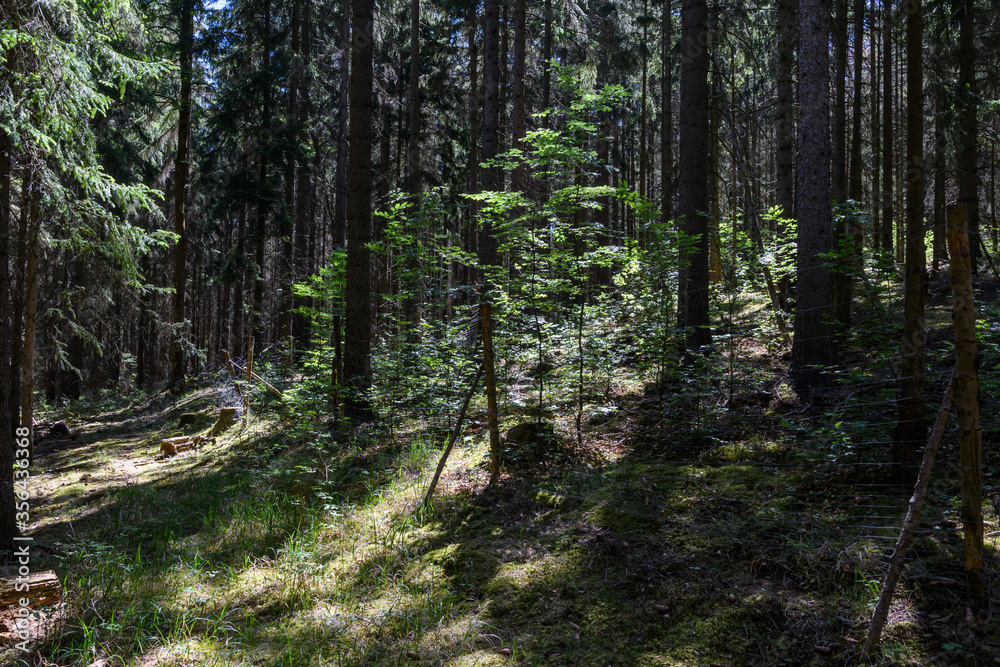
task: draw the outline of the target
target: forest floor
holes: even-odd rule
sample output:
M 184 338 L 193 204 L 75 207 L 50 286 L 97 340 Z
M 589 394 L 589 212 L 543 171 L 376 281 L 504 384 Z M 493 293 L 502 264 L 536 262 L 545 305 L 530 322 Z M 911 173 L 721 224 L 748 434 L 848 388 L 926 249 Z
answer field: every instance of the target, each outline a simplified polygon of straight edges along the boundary
M 736 393 L 720 369 L 643 392 L 640 377 L 615 385 L 605 398 L 588 403 L 578 441 L 567 397 L 556 427 L 561 440 L 538 458 L 511 450 L 498 486 L 487 486 L 485 408 L 476 402 L 430 509 L 419 509 L 445 438 L 418 420 L 400 420 L 391 431 L 361 428 L 341 436 L 314 418 L 270 402 L 212 446 L 159 460 L 159 440 L 183 433 L 175 428 L 181 413 L 216 410 L 224 389 L 208 385 L 179 399 L 163 394 L 92 414 L 48 414 L 69 422 L 71 438 L 39 438 L 33 490 L 34 569 L 55 568 L 65 586 L 64 602 L 35 623 L 34 656 L 0 653 L 2 664 L 75 666 L 398 665 L 845 665 L 857 655 L 910 493 L 887 485 L 883 453 L 894 408 L 885 401 L 850 402 L 862 391 L 847 385 L 825 406 L 800 405 L 781 378 L 782 359 L 745 339 L 739 352 L 766 382 L 743 382 Z M 1000 665 L 1000 630 L 995 593 L 978 613 L 964 586 L 956 437 L 948 430 L 927 505 L 875 664 L 888 665 Z M 985 503 L 987 572 L 999 569 L 997 504 Z M 984 496 L 997 499 L 997 452 L 986 446 Z M 930 376 L 928 404 L 941 400 L 944 371 Z

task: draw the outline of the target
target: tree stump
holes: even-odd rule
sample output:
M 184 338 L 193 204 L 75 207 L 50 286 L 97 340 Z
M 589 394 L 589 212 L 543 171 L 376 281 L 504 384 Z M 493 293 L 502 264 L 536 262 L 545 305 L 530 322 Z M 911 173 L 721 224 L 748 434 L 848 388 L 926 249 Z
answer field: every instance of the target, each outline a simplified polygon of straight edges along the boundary
M 223 407 L 220 412 L 218 418 L 210 434 L 214 437 L 222 434 L 238 421 L 237 416 L 237 409 L 234 407 Z
M 0 609 L 19 607 L 21 598 L 28 598 L 30 608 L 58 602 L 61 596 L 61 584 L 55 572 L 51 570 L 34 572 L 23 578 L 8 576 L 0 578 Z M 18 584 L 26 581 L 28 585 L 28 591 L 17 591 Z

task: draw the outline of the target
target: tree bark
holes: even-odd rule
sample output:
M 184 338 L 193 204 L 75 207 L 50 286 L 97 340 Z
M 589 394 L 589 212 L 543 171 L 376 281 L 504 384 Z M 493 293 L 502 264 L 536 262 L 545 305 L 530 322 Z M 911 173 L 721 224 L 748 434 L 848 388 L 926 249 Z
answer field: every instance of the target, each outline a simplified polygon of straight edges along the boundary
M 797 271 L 798 281 L 790 374 L 794 390 L 802 397 L 811 398 L 828 386 L 830 381 L 825 368 L 834 361 L 833 344 L 827 320 L 832 298 L 830 273 L 825 256 L 831 247 L 829 96 L 829 11 L 828 0 L 801 0 L 800 7 L 798 67 L 799 75 L 799 104 L 798 161 L 796 173 L 797 236 L 798 240 Z
M 642 17 L 642 41 L 640 46 L 641 70 L 640 107 L 639 181 L 637 191 L 641 197 L 647 197 L 647 160 L 648 156 L 647 127 L 647 119 L 648 61 L 649 57 L 648 40 L 648 0 L 643 0 Z M 647 221 L 643 220 L 639 233 L 639 249 L 646 249 L 646 237 Z
M 261 28 L 261 69 L 264 74 L 261 78 L 262 93 L 261 105 L 260 158 L 258 182 L 258 198 L 256 205 L 255 225 L 253 230 L 255 273 L 253 297 L 253 323 L 251 333 L 257 340 L 266 341 L 264 325 L 265 257 L 265 245 L 267 237 L 267 221 L 270 208 L 268 176 L 269 154 L 271 138 L 271 23 L 270 0 L 264 0 Z
M 962 501 L 961 513 L 964 538 L 966 575 L 974 606 L 980 607 L 984 604 L 985 584 L 982 577 L 984 533 L 982 511 L 982 435 L 979 410 L 978 355 L 973 287 L 971 269 L 971 238 L 967 229 L 967 213 L 963 204 L 948 208 L 948 234 L 952 267 L 951 285 L 954 298 L 954 327 L 956 343 L 956 370 L 957 376 L 956 399 L 959 430 Z
M 174 201 L 175 233 L 179 236 L 174 254 L 173 297 L 172 318 L 175 328 L 171 347 L 172 353 L 172 372 L 170 384 L 172 389 L 178 390 L 184 385 L 186 360 L 181 338 L 184 334 L 185 310 L 186 263 L 188 242 L 186 205 L 189 169 L 189 153 L 193 52 L 193 0 L 182 0 L 180 5 L 179 26 L 179 53 L 180 87 L 178 133 L 174 177 Z
M 11 341 L 12 335 L 10 297 L 9 250 L 12 213 L 10 196 L 13 146 L 5 129 L 0 129 L 0 439 L 0 518 L 0 554 L 13 551 L 14 539 L 18 533 L 15 520 L 14 469 L 15 456 L 14 425 L 12 419 L 11 401 L 13 369 L 11 361 Z
M 870 13 L 870 69 L 871 101 L 872 175 L 872 229 L 871 248 L 876 251 L 879 249 L 881 236 L 881 160 L 882 156 L 880 118 L 881 89 L 879 64 L 880 62 L 879 43 L 876 21 L 878 14 L 876 8 L 876 0 L 871 0 Z
M 862 123 L 864 115 L 862 109 L 864 46 L 864 30 L 865 0 L 854 0 L 853 56 L 853 116 L 848 194 L 848 198 L 860 203 L 863 197 L 862 174 Z
M 364 421 L 374 416 L 367 394 L 372 382 L 371 358 L 372 316 L 371 273 L 371 253 L 369 246 L 372 224 L 371 198 L 373 178 L 372 157 L 373 73 L 374 34 L 373 29 L 374 0 L 352 0 L 352 56 L 350 78 L 350 125 L 347 214 L 348 218 L 347 241 L 346 310 L 344 378 L 348 393 L 345 400 L 345 415 Z
M 937 112 L 934 116 L 934 183 L 933 190 L 934 194 L 933 227 L 932 270 L 937 274 L 941 262 L 947 260 L 945 224 L 946 189 L 945 141 L 944 126 L 942 121 L 943 111 L 941 100 L 943 95 L 939 94 L 936 99 Z
M 673 179 L 673 129 L 672 118 L 673 114 L 672 103 L 673 91 L 672 68 L 672 0 L 663 0 L 661 47 L 661 100 L 662 104 L 661 137 L 661 221 L 665 224 L 673 219 L 672 200 L 674 186 Z
M 907 156 L 907 214 L 904 280 L 904 321 L 900 395 L 898 406 L 898 420 L 892 451 L 894 481 L 899 484 L 911 484 L 916 478 L 915 464 L 918 460 L 918 449 L 925 437 L 927 427 L 924 412 L 924 360 L 925 338 L 924 320 L 925 298 L 923 279 L 926 264 L 924 244 L 923 90 L 922 35 L 922 7 L 918 0 L 908 6 L 906 28 L 907 72 Z
M 891 35 L 892 17 L 892 0 L 883 0 L 882 13 L 882 121 L 881 125 L 882 133 L 881 151 L 882 157 L 881 222 L 881 240 L 873 245 L 891 256 L 893 245 L 893 107 L 892 80 L 893 76 L 892 59 L 892 39 Z
M 477 6 L 474 2 L 470 7 L 468 21 L 469 95 L 469 113 L 470 135 L 467 167 L 468 181 L 467 190 L 471 195 L 480 192 L 479 177 L 479 156 L 478 152 L 479 134 L 479 85 L 478 48 L 476 40 L 478 19 L 476 12 Z M 465 231 L 466 242 L 463 246 L 467 253 L 478 255 L 478 203 L 471 200 L 468 204 L 468 218 Z M 479 281 L 476 266 L 467 266 L 463 282 L 467 286 Z
M 351 40 L 350 26 L 351 22 L 350 10 L 351 6 L 350 0 L 343 0 L 340 41 L 341 52 L 339 57 L 340 75 L 339 88 L 337 150 L 335 184 L 335 197 L 333 227 L 333 245 L 340 250 L 346 245 L 346 215 L 348 140 L 348 94 L 350 66 Z
M 960 4 L 959 19 L 958 59 L 959 63 L 958 84 L 959 137 L 960 147 L 958 155 L 958 202 L 966 204 L 969 238 L 972 275 L 978 275 L 977 267 L 979 256 L 979 235 L 978 120 L 978 88 L 976 80 L 975 17 L 975 0 L 965 0 Z
M 794 98 L 794 55 L 796 0 L 778 0 L 777 15 L 777 84 L 776 135 L 777 143 L 775 201 L 780 208 L 782 217 L 791 218 L 794 214 L 794 173 L 795 139 Z
M 526 134 L 526 104 L 525 87 L 526 65 L 526 0 L 514 0 L 514 37 L 512 83 L 512 147 L 516 149 L 523 149 L 523 141 Z M 527 185 L 527 174 L 523 163 L 519 163 L 513 173 L 513 187 L 515 191 L 525 192 Z
M 33 429 L 35 347 L 36 342 L 38 269 L 39 221 L 39 204 L 40 200 L 39 185 L 33 174 L 30 180 L 28 203 L 29 208 L 26 243 L 27 247 L 27 256 L 25 268 L 25 300 L 24 339 L 21 372 L 21 426 Z
M 544 0 L 544 8 L 543 17 L 544 21 L 542 51 L 542 110 L 548 110 L 551 105 L 551 72 L 552 50 L 552 0 Z M 548 115 L 543 117 L 543 128 L 550 128 L 550 120 Z
M 486 0 L 484 4 L 484 96 L 483 151 L 482 160 L 487 163 L 497 156 L 499 143 L 499 0 Z M 484 216 L 481 221 L 482 225 L 479 252 L 480 265 L 484 268 L 498 263 L 497 243 L 489 216 Z M 482 186 L 484 191 L 496 191 L 499 186 L 499 176 L 497 167 L 485 167 L 482 171 Z M 490 283 L 487 275 L 484 279 L 484 285 Z
M 686 349 L 694 351 L 712 343 L 709 316 L 709 238 L 708 214 L 709 202 L 708 163 L 706 157 L 711 149 L 709 130 L 708 47 L 709 43 L 707 5 L 706 0 L 683 0 L 681 13 L 682 25 L 681 45 L 680 156 L 679 199 L 686 245 L 681 254 L 681 288 L 684 293 L 686 337 Z
M 410 5 L 411 18 L 410 31 L 408 106 L 406 190 L 410 196 L 411 209 L 407 216 L 410 220 L 419 221 L 421 185 L 420 160 L 420 88 L 419 84 L 420 70 L 420 46 L 419 35 L 420 13 L 420 0 L 411 0 Z M 412 279 L 418 274 L 419 266 L 415 251 L 408 252 L 407 266 L 411 282 L 406 289 L 406 295 L 403 302 L 404 320 L 411 325 L 410 334 L 415 333 L 420 316 L 419 280 Z M 408 231 L 419 239 L 420 229 L 413 227 Z
M 293 309 L 292 288 L 295 278 L 295 266 L 296 262 L 294 240 L 296 222 L 295 207 L 296 171 L 299 135 L 297 112 L 302 65 L 301 60 L 301 0 L 291 0 L 290 30 L 290 60 L 287 87 L 287 108 L 285 118 L 285 133 L 283 191 L 283 207 L 278 217 L 278 234 L 281 249 L 276 263 L 277 277 L 280 288 L 278 308 L 276 314 L 277 340 L 288 344 L 292 350 L 292 331 Z
M 847 199 L 846 129 L 846 88 L 847 38 L 847 0 L 836 0 L 836 16 L 834 22 L 834 33 L 832 37 L 835 59 L 832 141 L 833 175 L 832 182 L 833 203 L 841 203 Z
M 846 151 L 846 73 L 848 32 L 847 27 L 847 0 L 836 0 L 835 32 L 833 40 L 836 58 L 835 63 L 832 153 L 833 157 L 833 204 L 843 204 L 848 198 Z M 844 327 L 850 326 L 850 297 L 849 274 L 850 233 L 847 217 L 839 215 L 834 226 L 833 248 L 838 254 L 832 273 L 833 311 L 838 322 Z
M 419 151 L 420 143 L 420 39 L 419 35 L 420 13 L 420 0 L 410 0 L 410 22 L 408 105 L 407 179 L 407 189 L 416 204 L 416 198 L 421 188 L 420 159 Z
M 296 111 L 297 140 L 296 157 L 295 218 L 293 283 L 306 280 L 310 272 L 310 240 L 315 224 L 312 214 L 314 194 L 312 161 L 304 147 L 310 143 L 309 128 L 311 112 L 310 86 L 312 25 L 311 2 L 305 1 L 302 8 L 297 106 Z M 293 295 L 292 336 L 297 348 L 303 350 L 309 348 L 310 338 L 309 319 L 300 311 L 308 305 L 306 297 Z
M 21 369 L 23 362 L 23 337 L 25 306 L 25 280 L 28 246 L 28 226 L 30 209 L 31 175 L 30 170 L 26 164 L 23 170 L 21 190 L 21 206 L 16 244 L 17 250 L 15 261 L 14 291 L 11 297 L 13 318 L 11 334 L 12 345 L 10 362 L 11 382 L 10 406 L 12 423 L 15 427 L 21 425 L 22 385 Z

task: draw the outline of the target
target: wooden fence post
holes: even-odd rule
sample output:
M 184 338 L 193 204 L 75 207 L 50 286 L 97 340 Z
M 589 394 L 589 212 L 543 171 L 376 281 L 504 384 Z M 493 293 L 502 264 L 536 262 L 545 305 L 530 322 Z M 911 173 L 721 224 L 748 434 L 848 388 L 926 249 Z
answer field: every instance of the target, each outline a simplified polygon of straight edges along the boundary
M 965 569 L 970 592 L 976 605 L 983 604 L 985 592 L 982 576 L 983 558 L 983 522 L 981 502 L 982 486 L 981 437 L 978 390 L 976 326 L 966 206 L 962 203 L 947 206 L 949 252 L 951 260 L 951 285 L 954 297 L 954 326 L 956 345 L 956 367 L 957 375 L 956 404 L 959 427 L 962 500 L 961 516 L 963 524 L 965 551 Z

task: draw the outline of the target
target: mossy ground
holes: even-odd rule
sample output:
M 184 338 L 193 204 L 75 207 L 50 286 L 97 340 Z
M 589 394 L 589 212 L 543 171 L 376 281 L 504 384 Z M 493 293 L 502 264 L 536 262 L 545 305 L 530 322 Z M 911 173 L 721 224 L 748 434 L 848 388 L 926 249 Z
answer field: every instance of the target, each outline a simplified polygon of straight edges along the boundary
M 580 439 L 569 416 L 555 421 L 562 442 L 544 464 L 511 462 L 495 488 L 487 485 L 485 410 L 474 404 L 467 433 L 455 449 L 431 508 L 419 508 L 444 438 L 418 421 L 397 423 L 392 433 L 367 427 L 346 433 L 273 407 L 233 429 L 215 445 L 165 461 L 152 460 L 182 413 L 210 409 L 217 396 L 210 388 L 176 401 L 166 396 L 84 420 L 68 419 L 78 438 L 42 444 L 35 479 L 36 538 L 44 544 L 34 568 L 55 567 L 65 584 L 66 602 L 39 637 L 34 656 L 3 655 L 4 664 L 23 665 L 506 665 L 849 665 L 858 652 L 909 494 L 883 485 L 886 469 L 871 400 L 861 404 L 845 389 L 834 408 L 818 409 L 794 403 L 781 380 L 753 390 L 726 380 L 724 354 L 714 375 L 675 379 L 655 395 L 640 396 L 641 378 L 619 379 L 607 400 L 589 396 Z M 963 585 L 955 438 L 948 434 L 918 536 L 875 663 L 886 665 L 983 665 L 1000 663 L 1000 628 L 991 598 L 977 615 Z M 997 515 L 987 502 L 987 570 L 997 569 Z M 996 494 L 996 454 L 985 451 L 986 498 Z M 769 377 L 781 363 L 763 353 L 756 370 Z M 746 340 L 730 348 L 745 358 L 762 352 Z M 569 396 L 554 414 L 571 413 Z

